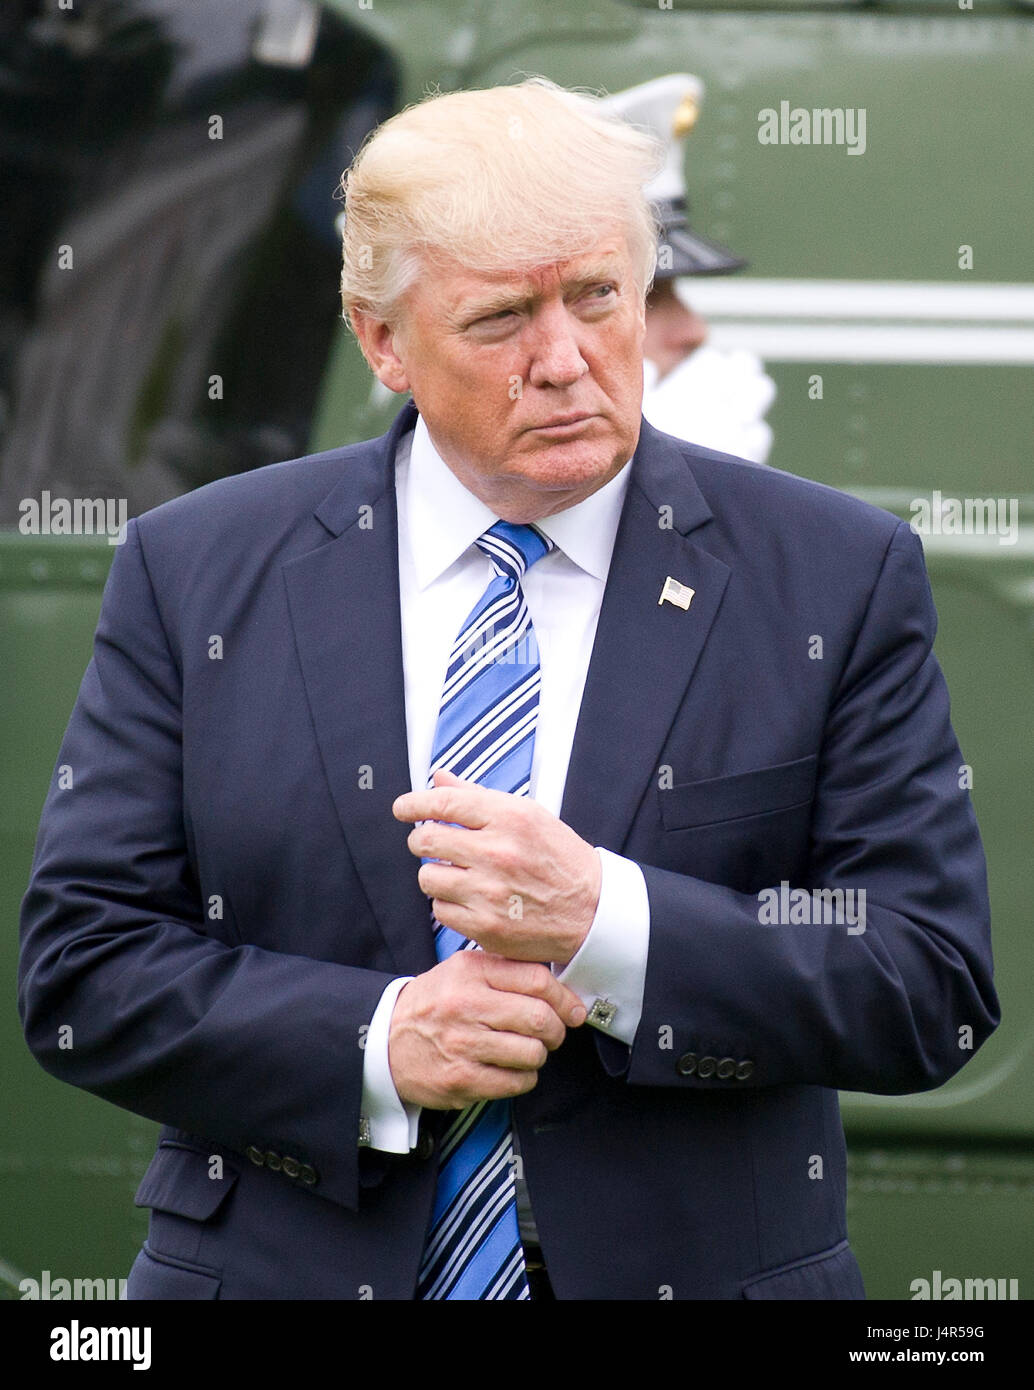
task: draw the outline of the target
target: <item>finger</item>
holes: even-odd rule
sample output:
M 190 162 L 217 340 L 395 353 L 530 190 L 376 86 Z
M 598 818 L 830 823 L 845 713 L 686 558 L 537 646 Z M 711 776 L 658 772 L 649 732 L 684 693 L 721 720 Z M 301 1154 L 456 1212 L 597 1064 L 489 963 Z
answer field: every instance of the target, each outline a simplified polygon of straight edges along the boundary
M 471 1060 L 482 1065 L 498 1067 L 505 1070 L 537 1071 L 544 1065 L 551 1049 L 541 1040 L 521 1032 L 499 1031 L 486 1028 L 475 1044 L 471 1056 Z
M 545 999 L 491 989 L 479 1007 L 479 1018 L 486 1028 L 504 1036 L 520 1036 L 553 1052 L 563 1042 L 566 1032 L 565 1024 L 554 1008 Z M 540 1066 L 545 1059 L 544 1053 L 536 1064 Z M 504 1064 L 500 1059 L 497 1064 Z
M 538 1082 L 539 1070 L 509 1069 L 500 1067 L 474 1065 L 465 1088 L 453 1092 L 448 1108 L 465 1108 L 482 1100 L 512 1098 L 530 1092 Z
M 501 808 L 499 799 L 507 798 L 507 794 L 473 784 L 458 781 L 455 785 L 439 786 L 404 793 L 393 802 L 392 811 L 396 819 L 407 822 L 426 820 L 445 821 L 475 830 L 487 824 L 492 814 L 497 814 Z
M 426 897 L 469 909 L 477 901 L 484 901 L 478 890 L 479 883 L 484 887 L 484 880 L 474 868 L 436 857 L 421 863 L 417 875 L 417 882 L 421 891 Z
M 540 998 L 548 1004 L 567 1026 L 578 1027 L 586 1020 L 586 1009 L 577 995 L 555 978 L 547 966 L 539 963 L 512 960 L 482 951 L 482 960 L 486 980 L 494 989 Z
M 407 837 L 407 846 L 413 855 L 423 860 L 442 862 L 468 868 L 476 856 L 477 839 L 474 832 L 464 827 L 424 819 L 416 824 Z

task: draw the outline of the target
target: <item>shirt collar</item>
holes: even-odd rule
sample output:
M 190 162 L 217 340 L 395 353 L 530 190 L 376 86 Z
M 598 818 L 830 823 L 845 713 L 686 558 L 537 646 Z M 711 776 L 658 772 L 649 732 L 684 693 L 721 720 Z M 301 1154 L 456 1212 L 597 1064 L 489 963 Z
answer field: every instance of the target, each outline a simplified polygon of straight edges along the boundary
M 424 589 L 448 569 L 499 517 L 461 483 L 438 453 L 422 418 L 418 416 L 413 434 L 405 485 L 405 506 L 410 546 L 418 588 Z M 627 462 L 617 475 L 584 501 L 535 523 L 571 561 L 604 583 L 606 579 L 631 470 Z

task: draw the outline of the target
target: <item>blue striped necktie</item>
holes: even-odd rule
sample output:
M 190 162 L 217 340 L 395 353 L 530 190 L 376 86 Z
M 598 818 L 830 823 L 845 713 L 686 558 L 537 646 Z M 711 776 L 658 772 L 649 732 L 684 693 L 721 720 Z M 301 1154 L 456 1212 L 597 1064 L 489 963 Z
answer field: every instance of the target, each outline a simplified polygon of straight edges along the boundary
M 553 542 L 532 527 L 499 521 L 480 537 L 476 544 L 491 559 L 496 575 L 462 626 L 449 657 L 429 775 L 442 768 L 481 785 L 517 795 L 529 795 L 540 680 L 537 646 L 521 583 L 525 571 L 553 548 Z M 419 1274 L 417 1297 L 424 1300 L 528 1300 L 529 1292 L 517 1219 L 510 1102 L 503 1099 L 480 1102 L 455 1115 L 442 1140 L 432 1220 Z M 460 949 L 479 949 L 474 943 L 432 917 L 438 961 L 442 961 Z

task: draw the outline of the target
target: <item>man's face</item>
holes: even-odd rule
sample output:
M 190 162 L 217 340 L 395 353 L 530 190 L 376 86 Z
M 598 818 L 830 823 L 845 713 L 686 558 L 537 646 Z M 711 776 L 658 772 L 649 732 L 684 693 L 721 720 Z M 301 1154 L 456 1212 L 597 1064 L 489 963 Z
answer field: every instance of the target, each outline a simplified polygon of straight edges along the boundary
M 403 299 L 403 317 L 395 330 L 359 315 L 355 324 L 367 357 L 380 379 L 394 391 L 410 390 L 437 449 L 455 475 L 502 519 L 517 523 L 537 520 L 576 504 L 608 482 L 632 456 L 639 434 L 643 379 L 644 306 L 623 236 L 611 235 L 584 256 L 540 267 L 528 274 L 487 275 L 466 270 L 456 263 L 432 263 Z
M 644 354 L 658 368 L 658 380 L 662 379 L 706 340 L 708 333 L 707 322 L 683 303 L 677 294 L 672 280 L 666 279 L 655 282 L 647 301 L 646 330 Z

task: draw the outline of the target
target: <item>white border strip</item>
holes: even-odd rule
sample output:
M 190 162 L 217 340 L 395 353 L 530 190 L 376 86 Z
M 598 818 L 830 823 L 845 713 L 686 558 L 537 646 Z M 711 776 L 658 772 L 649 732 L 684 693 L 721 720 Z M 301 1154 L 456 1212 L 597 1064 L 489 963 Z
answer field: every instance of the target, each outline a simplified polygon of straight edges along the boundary
M 693 306 L 711 321 L 710 342 L 718 349 L 751 351 L 767 361 L 834 363 L 935 363 L 1015 365 L 1034 364 L 1034 328 L 950 326 L 847 324 L 775 324 L 769 321 L 721 322 L 698 299 Z
M 1034 326 L 1034 285 L 982 283 L 788 280 L 717 277 L 681 277 L 679 290 L 704 316 L 757 318 L 881 319 L 978 321 L 1009 322 Z

